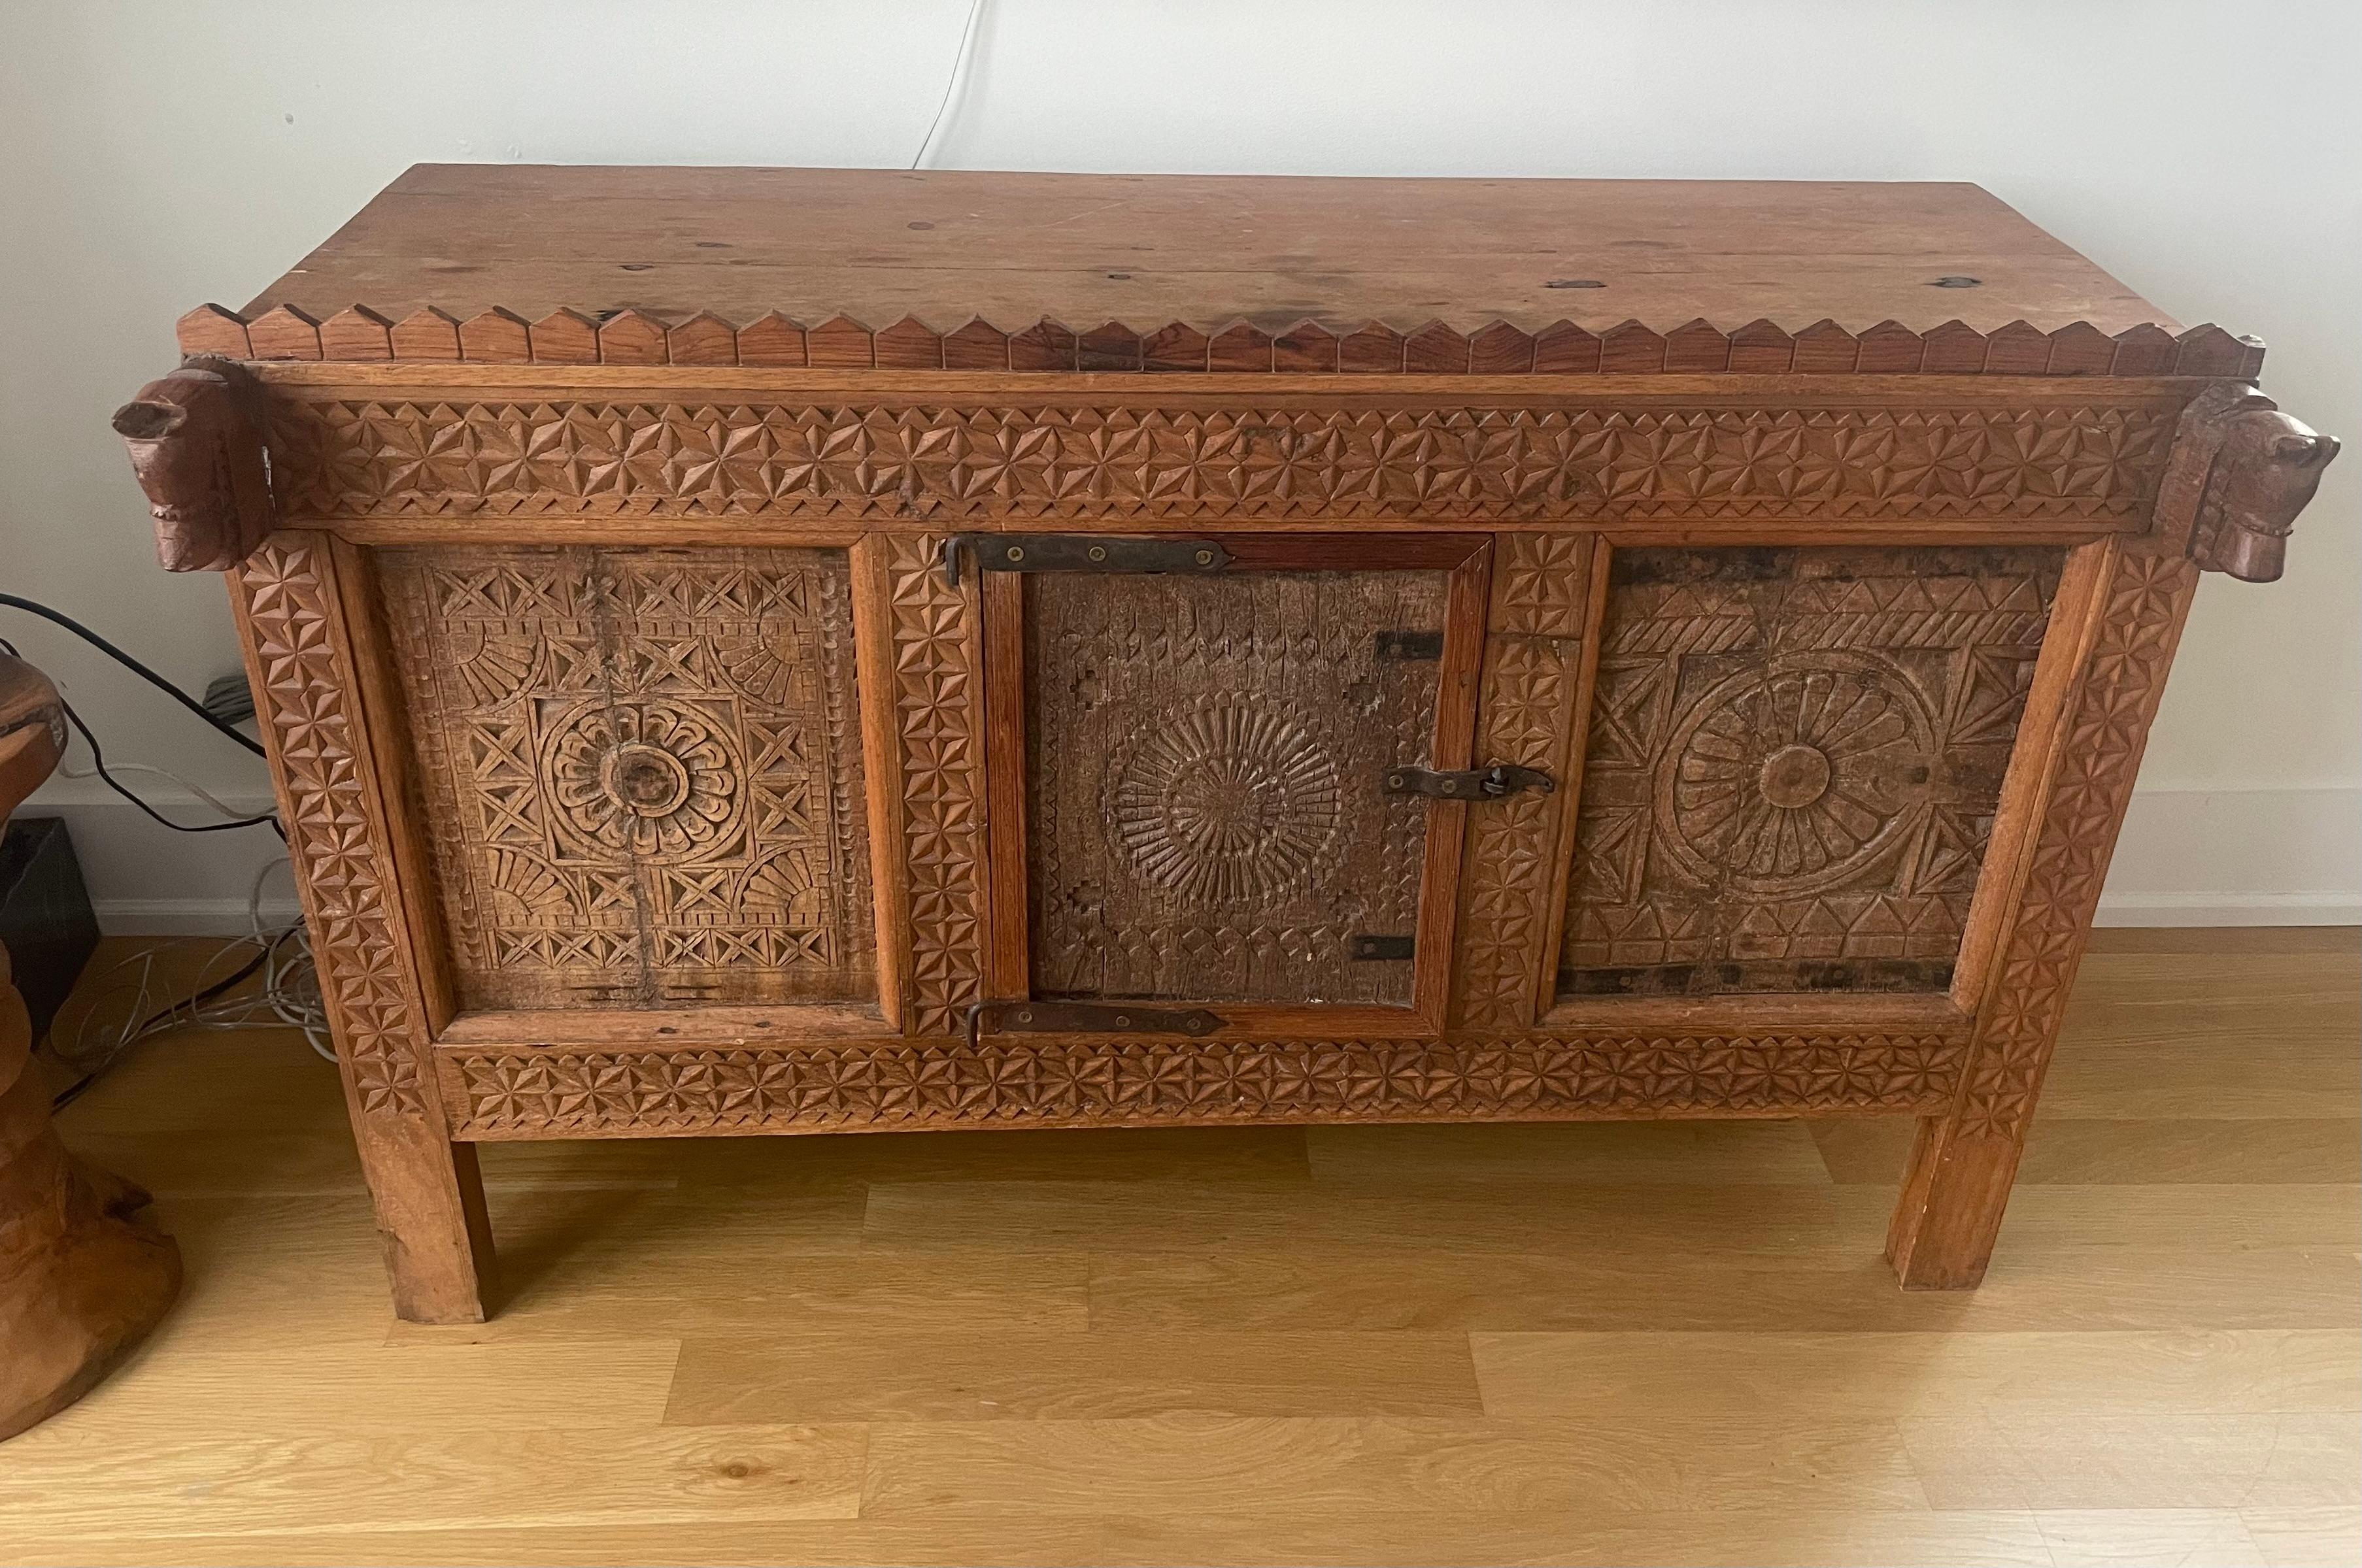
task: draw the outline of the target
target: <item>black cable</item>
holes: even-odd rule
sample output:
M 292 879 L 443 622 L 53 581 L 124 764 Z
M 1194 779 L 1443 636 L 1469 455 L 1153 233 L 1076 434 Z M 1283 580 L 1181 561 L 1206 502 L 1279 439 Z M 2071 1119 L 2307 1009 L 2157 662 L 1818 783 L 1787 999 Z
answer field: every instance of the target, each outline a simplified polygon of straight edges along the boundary
M 96 773 L 109 787 L 160 825 L 182 833 L 207 833 L 269 824 L 281 833 L 275 813 L 268 812 L 250 817 L 192 825 L 173 822 L 121 782 L 108 770 L 96 736 L 73 708 L 61 697 L 59 706 L 89 748 Z
M 132 656 L 83 624 L 40 602 L 14 594 L 0 592 L 0 603 L 39 615 L 76 635 L 167 694 L 210 726 L 258 756 L 268 755 L 261 745 L 205 709 L 200 701 Z
M 127 1050 L 148 1028 L 184 1010 L 193 1010 L 227 991 L 259 970 L 277 946 L 276 941 L 233 975 L 201 990 L 192 996 L 158 1010 L 138 1025 L 125 1043 Z M 120 1060 L 120 1053 L 85 1074 L 52 1098 L 52 1113 L 67 1107 L 86 1091 L 105 1071 Z

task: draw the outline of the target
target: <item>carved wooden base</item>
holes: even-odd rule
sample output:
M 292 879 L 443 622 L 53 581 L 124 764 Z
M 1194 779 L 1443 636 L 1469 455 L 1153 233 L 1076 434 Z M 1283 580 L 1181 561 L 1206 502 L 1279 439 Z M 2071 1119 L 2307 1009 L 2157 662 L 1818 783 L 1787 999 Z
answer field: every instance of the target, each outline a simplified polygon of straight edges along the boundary
M 153 1327 L 177 1295 L 182 1276 L 178 1248 L 142 1211 L 149 1195 L 130 1183 L 84 1165 L 66 1151 L 50 1121 L 48 1089 L 30 1062 L 30 1033 L 22 1000 L 8 981 L 7 955 L 0 949 L 0 1441 L 29 1428 L 72 1403 L 98 1383 Z

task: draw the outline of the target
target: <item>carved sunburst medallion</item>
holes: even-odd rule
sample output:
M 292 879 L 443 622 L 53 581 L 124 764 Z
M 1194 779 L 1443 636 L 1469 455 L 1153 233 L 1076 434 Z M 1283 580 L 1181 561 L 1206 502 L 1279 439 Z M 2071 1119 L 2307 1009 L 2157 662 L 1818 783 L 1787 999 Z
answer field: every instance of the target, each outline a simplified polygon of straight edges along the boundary
M 1333 844 L 1341 811 L 1340 773 L 1329 748 L 1308 719 L 1282 705 L 1247 698 L 1206 699 L 1161 713 L 1135 729 L 1109 775 L 1106 819 L 1114 840 L 1142 878 L 1184 900 L 1209 904 L 1262 899 L 1301 883 Z
M 1846 881 L 1909 833 L 1923 810 L 1934 751 L 1932 722 L 1906 680 L 1872 659 L 1838 651 L 1787 655 L 1725 680 L 1698 697 L 1673 734 L 1659 779 L 1660 812 L 1672 852 L 1699 881 L 1756 894 L 1786 895 L 1816 891 Z
M 574 708 L 552 726 L 544 744 L 544 769 L 558 825 L 581 847 L 607 856 L 622 852 L 646 861 L 683 861 L 725 848 L 734 841 L 744 801 L 728 728 L 690 707 L 671 702 L 593 702 Z

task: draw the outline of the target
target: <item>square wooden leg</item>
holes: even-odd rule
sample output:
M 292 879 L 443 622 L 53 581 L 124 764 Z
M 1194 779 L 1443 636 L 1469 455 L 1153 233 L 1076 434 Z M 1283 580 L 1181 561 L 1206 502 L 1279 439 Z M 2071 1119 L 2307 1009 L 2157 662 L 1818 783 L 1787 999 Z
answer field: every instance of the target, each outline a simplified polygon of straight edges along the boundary
M 424 1323 L 479 1322 L 486 1319 L 491 1289 L 494 1256 L 475 1146 L 445 1141 L 438 1130 L 419 1121 L 380 1120 L 361 1126 L 361 1151 L 397 1315 L 404 1320 Z
M 1906 1288 L 1965 1288 L 1980 1283 L 1994 1243 L 2045 1074 L 2056 1042 L 2164 680 L 2195 587 L 2197 571 L 2189 562 L 2110 545 L 2087 557 L 2097 575 L 2068 700 L 2069 717 L 2049 754 L 2021 780 L 2034 822 L 1991 964 L 1980 966 L 1975 1030 L 1959 1092 L 1948 1114 L 1922 1121 L 1890 1232 L 1887 1254 Z

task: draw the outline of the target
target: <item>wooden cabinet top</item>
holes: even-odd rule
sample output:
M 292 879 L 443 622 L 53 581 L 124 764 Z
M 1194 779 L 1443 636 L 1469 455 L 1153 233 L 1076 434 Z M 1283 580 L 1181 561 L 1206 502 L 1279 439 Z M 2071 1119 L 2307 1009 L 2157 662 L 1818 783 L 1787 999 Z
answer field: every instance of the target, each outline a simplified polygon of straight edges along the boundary
M 416 165 L 239 313 L 208 305 L 182 319 L 182 348 L 236 358 L 785 364 L 841 368 L 1547 370 L 1911 370 L 2024 373 L 2250 373 L 2260 348 L 2207 328 L 2196 359 L 2171 346 L 2179 323 L 1973 184 L 1173 176 L 727 168 Z

